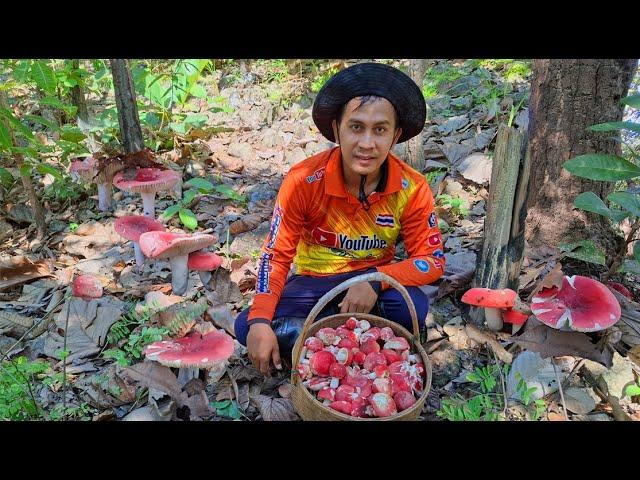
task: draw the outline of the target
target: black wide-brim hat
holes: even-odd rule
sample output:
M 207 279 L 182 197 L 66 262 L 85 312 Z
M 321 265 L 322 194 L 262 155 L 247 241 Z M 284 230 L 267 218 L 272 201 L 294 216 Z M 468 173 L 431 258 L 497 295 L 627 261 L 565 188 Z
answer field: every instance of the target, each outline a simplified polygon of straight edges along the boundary
M 385 98 L 394 106 L 398 115 L 402 133 L 397 143 L 401 143 L 419 134 L 423 129 L 426 119 L 426 104 L 420 88 L 408 75 L 393 67 L 379 63 L 360 63 L 342 70 L 328 80 L 316 97 L 312 111 L 313 120 L 320 131 L 329 141 L 336 142 L 331 124 L 337 117 L 343 106 L 353 98 L 368 95 L 373 95 Z

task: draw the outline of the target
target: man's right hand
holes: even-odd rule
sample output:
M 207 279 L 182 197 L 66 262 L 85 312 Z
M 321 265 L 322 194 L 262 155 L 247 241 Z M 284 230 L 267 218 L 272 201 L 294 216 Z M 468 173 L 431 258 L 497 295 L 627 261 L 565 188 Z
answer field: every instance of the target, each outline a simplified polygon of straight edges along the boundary
M 270 325 L 263 323 L 257 323 L 250 326 L 246 341 L 247 343 L 248 356 L 254 366 L 258 369 L 265 375 L 270 375 L 270 361 L 272 361 L 278 371 L 282 369 L 277 338 Z

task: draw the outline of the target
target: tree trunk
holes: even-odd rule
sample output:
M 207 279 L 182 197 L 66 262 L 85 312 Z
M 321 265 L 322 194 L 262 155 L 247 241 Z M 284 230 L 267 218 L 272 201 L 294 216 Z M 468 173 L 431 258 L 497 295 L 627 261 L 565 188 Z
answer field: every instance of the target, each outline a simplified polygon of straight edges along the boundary
M 425 166 L 425 162 L 423 142 L 423 134 L 421 133 L 405 142 L 405 161 L 411 166 L 421 172 Z M 411 77 L 422 91 L 423 80 L 426 69 L 427 61 L 426 59 L 410 59 L 409 72 Z
M 77 107 L 76 116 L 85 122 L 88 122 L 88 112 L 84 93 L 81 83 L 71 88 L 71 100 L 73 105 Z M 78 59 L 73 59 L 72 64 L 74 69 L 78 71 L 80 64 Z
M 37 239 L 41 240 L 45 237 L 46 229 L 45 216 L 43 207 L 38 197 L 32 182 L 30 175 L 25 174 L 22 167 L 24 162 L 22 154 L 16 152 L 12 154 L 16 160 L 16 165 L 19 170 L 23 186 L 26 192 L 33 211 L 37 229 Z M 5 120 L 5 124 L 10 134 L 12 145 L 17 148 L 19 145 L 11 126 Z M 0 91 L 0 107 L 4 108 L 8 108 L 6 100 L 4 96 L 4 92 Z
M 587 131 L 587 127 L 594 124 L 622 120 L 623 110 L 619 100 L 627 94 L 637 63 L 635 59 L 534 59 L 530 108 L 529 136 L 531 160 L 531 175 L 527 208 L 526 238 L 531 246 L 547 245 L 556 246 L 560 243 L 590 238 L 611 255 L 616 247 L 616 237 L 607 219 L 599 215 L 578 210 L 573 207 L 576 196 L 583 192 L 592 191 L 605 200 L 614 187 L 614 183 L 593 181 L 573 176 L 561 167 L 563 163 L 575 156 L 595 152 L 621 155 L 620 143 L 610 138 L 612 133 L 600 133 Z
M 114 84 L 115 96 L 119 123 L 122 139 L 126 153 L 132 153 L 140 151 L 144 148 L 141 126 L 140 125 L 135 92 L 128 61 L 124 59 L 110 59 Z

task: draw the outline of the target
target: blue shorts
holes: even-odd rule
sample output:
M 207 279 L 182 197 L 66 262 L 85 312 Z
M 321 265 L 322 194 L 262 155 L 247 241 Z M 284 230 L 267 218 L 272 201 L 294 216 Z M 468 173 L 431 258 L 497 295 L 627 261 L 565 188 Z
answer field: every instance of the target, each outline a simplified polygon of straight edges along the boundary
M 280 345 L 280 351 L 290 352 L 297 338 L 301 332 L 303 324 L 312 309 L 323 295 L 344 281 L 352 277 L 375 271 L 375 269 L 366 270 L 328 276 L 316 277 L 301 275 L 293 275 L 287 279 L 281 297 L 274 314 L 272 325 Z M 374 314 L 395 322 L 412 332 L 411 318 L 405 301 L 399 292 L 393 288 L 381 292 L 375 305 L 370 313 Z M 423 328 L 429 305 L 429 301 L 426 295 L 417 287 L 405 287 L 409 294 L 416 308 L 420 329 Z M 248 333 L 247 320 L 249 309 L 245 309 L 237 317 L 234 325 L 236 338 L 241 344 L 246 345 L 246 337 Z M 346 291 L 339 295 L 327 305 L 317 317 L 318 319 L 339 313 L 338 305 L 346 295 Z

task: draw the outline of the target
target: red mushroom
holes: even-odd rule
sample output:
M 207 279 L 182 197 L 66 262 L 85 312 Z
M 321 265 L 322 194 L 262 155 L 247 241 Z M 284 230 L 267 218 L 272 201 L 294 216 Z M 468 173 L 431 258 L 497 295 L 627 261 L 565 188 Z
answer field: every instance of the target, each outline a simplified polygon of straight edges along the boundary
M 399 412 L 405 410 L 415 404 L 416 400 L 413 394 L 409 392 L 405 391 L 398 391 L 393 397 Z
M 123 168 L 120 164 L 113 162 L 108 164 L 99 172 L 99 167 L 98 160 L 92 156 L 86 157 L 82 160 L 77 160 L 72 162 L 70 168 L 70 172 L 72 176 L 76 176 L 81 178 L 88 182 L 96 182 L 98 190 L 98 206 L 99 210 L 104 212 L 110 210 L 112 205 L 112 181 L 115 174 Z
M 121 236 L 133 242 L 136 263 L 139 270 L 142 270 L 144 263 L 144 256 L 139 245 L 139 238 L 141 234 L 152 231 L 166 231 L 164 225 L 148 217 L 132 215 L 134 216 L 127 216 L 116 219 L 114 226 L 115 231 Z
M 397 413 L 397 408 L 395 403 L 393 399 L 389 394 L 383 393 L 376 393 L 371 396 L 370 402 L 376 417 L 385 417 L 393 415 Z
M 499 310 L 514 307 L 517 295 L 514 290 L 506 289 L 471 288 L 462 297 L 461 301 L 467 304 L 484 308 L 485 317 L 487 326 L 492 330 L 497 331 L 501 329 L 503 325 L 502 312 Z
M 310 366 L 313 373 L 320 376 L 325 377 L 329 375 L 330 368 L 332 364 L 336 362 L 335 356 L 330 352 L 326 351 L 318 351 L 313 354 L 310 359 Z
M 612 281 L 608 281 L 607 286 L 612 289 L 615 290 L 623 295 L 627 298 L 631 300 L 633 300 L 633 295 L 629 290 L 629 289 L 622 284 L 617 282 Z
M 543 323 L 553 328 L 565 330 L 574 330 L 582 332 L 589 332 L 603 330 L 615 324 L 621 318 L 621 308 L 619 302 L 607 287 L 601 283 L 588 277 L 576 275 L 569 277 L 564 275 L 561 289 L 554 287 L 538 294 L 532 298 L 532 313 Z
M 529 317 L 530 316 L 520 311 L 510 308 L 502 313 L 502 318 L 505 323 L 509 323 L 515 325 L 522 325 L 526 322 Z
M 171 265 L 172 277 L 172 285 L 173 293 L 177 295 L 185 295 L 188 285 L 188 255 L 193 252 L 209 246 L 215 242 L 215 238 L 213 235 L 198 233 L 186 234 L 153 231 L 142 234 L 139 239 L 139 243 L 142 251 L 147 257 L 151 258 L 168 259 Z
M 116 187 L 122 190 L 132 193 L 140 193 L 142 197 L 144 216 L 155 218 L 155 195 L 158 191 L 170 189 L 182 180 L 180 176 L 177 172 L 170 170 L 160 170 L 156 168 L 142 168 L 131 171 L 122 171 L 115 175 L 113 182 Z
M 196 377 L 199 369 L 204 369 L 208 370 L 226 365 L 228 358 L 234 353 L 234 341 L 227 333 L 218 330 L 202 335 L 197 331 L 184 337 L 172 340 L 154 342 L 146 346 L 143 352 L 147 359 L 156 361 L 161 364 L 166 366 L 183 369 L 189 369 L 190 373 L 186 377 Z M 183 376 L 179 372 L 179 377 Z
M 86 301 L 89 301 L 93 299 L 102 297 L 103 293 L 103 287 L 99 280 L 95 277 L 91 275 L 82 275 L 75 278 L 72 285 L 72 292 L 73 296 L 82 298 Z
M 222 257 L 212 252 L 200 251 L 189 253 L 188 264 L 188 269 L 197 271 L 202 282 L 206 289 L 210 291 L 209 282 L 212 276 L 211 272 L 215 270 L 222 265 L 223 261 Z

